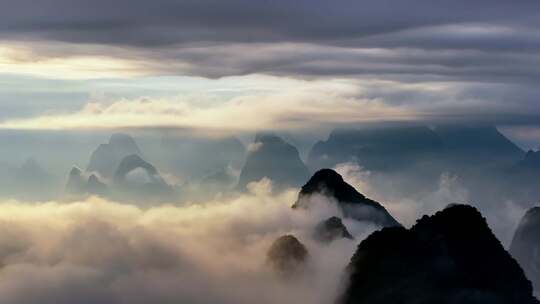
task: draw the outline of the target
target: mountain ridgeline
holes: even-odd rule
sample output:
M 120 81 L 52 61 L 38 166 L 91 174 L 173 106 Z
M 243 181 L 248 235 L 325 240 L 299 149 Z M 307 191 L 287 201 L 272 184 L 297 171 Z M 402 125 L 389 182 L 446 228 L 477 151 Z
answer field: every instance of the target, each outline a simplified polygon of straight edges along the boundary
M 467 166 L 471 164 L 490 166 L 493 162 L 505 164 L 514 163 L 523 157 L 524 152 L 502 134 L 493 126 L 471 126 L 441 125 L 433 127 L 423 126 L 386 126 L 368 127 L 360 129 L 339 129 L 332 132 L 327 140 L 317 142 L 310 153 L 308 159 L 308 164 L 311 169 L 333 167 L 338 164 L 350 161 L 356 161 L 366 169 L 380 171 L 394 171 L 404 169 L 416 164 L 435 161 L 444 166 Z
M 66 189 L 67 194 L 74 197 L 82 197 L 90 195 L 97 195 L 117 199 L 142 203 L 173 199 L 176 195 L 174 189 L 168 185 L 154 166 L 142 158 L 140 150 L 134 139 L 130 135 L 117 133 L 112 135 L 108 143 L 101 145 L 92 153 L 86 173 L 75 166 L 69 174 Z

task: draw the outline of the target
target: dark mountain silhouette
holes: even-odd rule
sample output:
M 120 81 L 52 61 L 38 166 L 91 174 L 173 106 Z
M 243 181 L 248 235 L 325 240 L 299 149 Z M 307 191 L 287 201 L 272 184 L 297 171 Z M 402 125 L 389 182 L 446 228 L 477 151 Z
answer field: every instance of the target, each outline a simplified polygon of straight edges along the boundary
M 97 172 L 101 177 L 108 178 L 112 177 L 121 160 L 126 156 L 134 154 L 141 155 L 141 153 L 135 141 L 131 136 L 126 134 L 117 133 L 112 135 L 108 143 L 99 145 L 97 149 L 92 153 L 86 172 Z
M 292 208 L 309 208 L 311 203 L 311 199 L 313 195 L 318 194 L 326 196 L 336 202 L 337 202 L 345 217 L 353 218 L 359 221 L 363 221 L 372 222 L 383 227 L 392 226 L 401 226 L 388 212 L 381 204 L 366 197 L 360 193 L 353 187 L 344 181 L 341 175 L 331 169 L 323 169 L 316 172 L 304 186 L 302 187 L 297 200 Z
M 518 264 L 503 247 L 491 231 L 482 215 L 473 207 L 465 205 L 452 205 L 432 216 L 424 216 L 410 229 L 399 227 L 384 228 L 371 234 L 368 238 L 361 242 L 348 267 L 349 278 L 347 287 L 339 302 L 344 304 L 361 303 L 369 304 L 378 303 L 390 304 L 395 303 L 405 304 L 458 303 L 540 303 L 534 298 L 531 284 Z
M 308 157 L 308 164 L 312 169 L 329 168 L 333 167 L 340 163 L 355 161 L 365 168 L 371 170 L 392 171 L 409 166 L 426 157 L 431 157 L 435 154 L 440 152 L 443 146 L 441 139 L 429 128 L 425 126 L 384 126 L 382 127 L 372 127 L 361 129 L 339 129 L 332 132 L 326 141 L 320 141 L 315 144 Z
M 346 227 L 342 222 L 342 220 L 338 217 L 333 216 L 319 223 L 315 228 L 314 235 L 314 239 L 319 241 L 323 243 L 329 243 L 337 239 L 345 238 L 348 239 L 355 239 L 349 232 Z
M 307 250 L 303 244 L 295 237 L 291 235 L 284 235 L 275 240 L 271 246 L 267 254 L 267 263 L 277 274 L 284 276 L 290 276 L 299 273 L 303 270 L 309 255 Z
M 521 220 L 515 233 L 509 250 L 513 257 L 518 261 L 533 284 L 535 290 L 540 291 L 540 207 L 534 207 L 529 209 Z
M 238 187 L 243 190 L 248 183 L 258 181 L 266 177 L 272 180 L 274 186 L 278 189 L 289 187 L 299 187 L 310 176 L 309 171 L 301 159 L 296 148 L 275 135 L 266 134 L 257 134 L 252 147 L 252 151 L 249 152 L 244 166 L 242 169 L 239 179 Z

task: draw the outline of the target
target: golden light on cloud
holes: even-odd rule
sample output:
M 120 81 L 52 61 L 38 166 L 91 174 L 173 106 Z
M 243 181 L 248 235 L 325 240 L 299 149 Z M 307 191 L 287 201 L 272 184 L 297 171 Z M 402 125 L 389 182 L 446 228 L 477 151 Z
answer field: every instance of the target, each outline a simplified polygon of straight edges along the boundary
M 196 102 L 179 99 L 152 99 L 122 100 L 111 103 L 90 102 L 79 112 L 45 115 L 27 119 L 8 120 L 0 123 L 0 129 L 34 129 L 39 130 L 86 129 L 143 128 L 181 128 L 214 131 L 237 131 L 263 129 L 297 129 L 319 127 L 327 124 L 334 125 L 382 120 L 412 120 L 415 114 L 404 108 L 390 106 L 378 100 L 357 99 L 322 91 L 298 92 L 259 94 L 238 97 L 212 105 L 199 106 Z
M 320 208 L 302 212 L 289 208 L 298 191 L 292 190 L 271 196 L 268 184 L 262 183 L 243 195 L 191 205 L 164 205 L 146 209 L 94 197 L 79 202 L 59 202 L 29 203 L 18 201 L 0 201 L 0 226 L 5 232 L 0 240 L 3 261 L 2 270 L 4 275 L 0 279 L 0 297 L 10 303 L 43 303 L 43 298 L 52 299 L 58 304 L 66 304 L 82 298 L 93 303 L 148 303 L 154 301 L 161 303 L 171 302 L 222 303 L 249 303 L 276 304 L 309 303 L 320 304 L 330 302 L 338 292 L 341 274 L 355 247 L 356 243 L 345 239 L 330 246 L 323 245 L 311 239 L 312 228 L 322 219 L 337 214 L 338 209 L 322 201 Z M 309 274 L 290 281 L 277 280 L 273 272 L 265 263 L 266 252 L 275 238 L 290 232 L 302 239 L 310 251 Z M 347 222 L 356 238 L 363 239 L 377 227 Z
M 145 75 L 143 67 L 135 61 L 105 56 L 90 55 L 68 56 L 41 56 L 29 47 L 12 45 L 4 45 L 0 44 L 0 73 L 27 75 L 41 77 L 65 79 L 82 79 L 105 78 L 130 77 Z

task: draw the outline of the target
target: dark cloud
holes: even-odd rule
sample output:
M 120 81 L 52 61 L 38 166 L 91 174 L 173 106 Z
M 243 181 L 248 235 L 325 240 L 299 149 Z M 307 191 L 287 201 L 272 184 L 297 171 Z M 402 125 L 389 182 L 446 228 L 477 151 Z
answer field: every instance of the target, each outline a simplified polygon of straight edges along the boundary
M 219 0 L 191 1 L 160 0 L 151 2 L 119 0 L 113 2 L 101 0 L 95 1 L 79 0 L 75 1 L 59 0 L 39 1 L 22 0 L 15 3 L 4 3 L 1 26 L 4 33 L 15 34 L 30 34 L 63 40 L 135 45 L 181 43 L 197 41 L 264 42 L 275 40 L 286 41 L 310 41 L 331 42 L 416 28 L 468 22 L 476 22 L 531 26 L 536 23 L 538 3 L 534 1 L 520 1 L 519 5 L 502 1 L 432 1 L 424 0 L 402 1 L 342 1 L 338 3 L 323 1 L 260 1 L 238 0 L 224 2 Z
M 506 115 L 538 115 L 538 98 L 535 87 L 540 79 L 540 2 L 533 0 L 524 0 L 517 3 L 505 1 L 432 1 L 428 0 L 394 1 L 312 1 L 189 0 L 183 1 L 163 0 L 149 1 L 137 0 L 97 1 L 79 0 L 50 0 L 38 1 L 22 0 L 15 3 L 0 3 L 0 40 L 28 43 L 33 49 L 32 58 L 78 55 L 106 55 L 137 62 L 145 70 L 161 75 L 188 75 L 216 78 L 234 75 L 265 74 L 303 78 L 336 78 L 379 79 L 405 83 L 454 83 L 453 95 L 427 94 L 413 90 L 396 93 L 390 89 L 373 98 L 392 95 L 388 103 L 405 103 L 400 96 L 415 104 L 430 98 L 431 103 L 439 105 L 444 115 L 467 114 L 467 109 L 481 112 L 493 104 L 499 118 Z M 516 120 L 537 120 L 537 118 L 522 117 Z M 442 107 L 440 100 L 451 101 Z M 470 105 L 462 106 L 461 101 L 467 101 Z M 451 112 L 456 107 L 464 111 Z M 480 98 L 485 102 L 478 105 Z

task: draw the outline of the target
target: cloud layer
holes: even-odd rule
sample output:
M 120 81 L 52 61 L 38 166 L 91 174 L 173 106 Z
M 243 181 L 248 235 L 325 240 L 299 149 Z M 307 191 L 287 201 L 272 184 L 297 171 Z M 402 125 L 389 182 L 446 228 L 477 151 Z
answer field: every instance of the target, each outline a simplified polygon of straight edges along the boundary
M 103 129 L 126 128 L 175 128 L 198 131 L 231 132 L 271 129 L 278 130 L 305 129 L 312 130 L 325 127 L 380 120 L 413 120 L 415 115 L 412 111 L 400 106 L 391 106 L 376 98 L 364 98 L 358 95 L 360 90 L 352 83 L 345 81 L 334 81 L 323 85 L 319 82 L 308 82 L 293 80 L 283 81 L 283 91 L 275 90 L 267 92 L 250 93 L 218 101 L 212 95 L 184 96 L 173 98 L 142 98 L 127 100 L 90 102 L 79 111 L 68 113 L 53 113 L 26 119 L 7 120 L 0 124 L 1 129 L 61 129 Z
M 327 303 L 332 301 L 339 287 L 343 270 L 354 250 L 355 243 L 349 240 L 339 240 L 326 247 L 311 240 L 312 230 L 319 221 L 338 212 L 325 203 L 311 213 L 290 209 L 290 202 L 294 200 L 295 192 L 291 191 L 275 196 L 270 195 L 269 183 L 251 184 L 249 194 L 226 200 L 186 206 L 163 206 L 144 210 L 128 205 L 122 205 L 96 198 L 87 201 L 63 204 L 55 202 L 32 204 L 17 202 L 1 202 L 0 207 L 0 222 L 3 232 L 0 238 L 0 301 L 7 303 L 48 303 L 52 304 L 85 303 L 237 303 Z M 276 238 L 287 233 L 295 234 L 306 246 L 311 254 L 305 274 L 284 281 L 275 275 L 266 263 L 266 252 Z M 360 240 L 375 228 L 346 222 Z
M 539 4 L 535 1 L 521 1 L 518 6 L 511 3 L 486 1 L 450 1 L 434 3 L 426 0 L 413 0 L 397 3 L 390 1 L 343 1 L 338 4 L 321 1 L 294 1 L 255 2 L 244 0 L 223 2 L 214 0 L 194 1 L 116 1 L 113 7 L 108 1 L 74 1 L 57 0 L 35 2 L 22 0 L 3 8 L 0 20 L 0 40 L 32 43 L 38 57 L 51 57 L 95 54 L 124 58 L 145 62 L 144 68 L 187 74 L 204 75 L 212 77 L 253 73 L 267 73 L 305 76 L 342 75 L 383 75 L 395 77 L 407 76 L 428 79 L 444 78 L 489 81 L 535 81 L 540 74 L 537 67 L 540 37 L 537 33 Z

